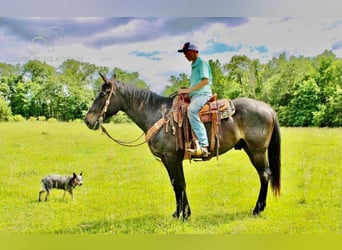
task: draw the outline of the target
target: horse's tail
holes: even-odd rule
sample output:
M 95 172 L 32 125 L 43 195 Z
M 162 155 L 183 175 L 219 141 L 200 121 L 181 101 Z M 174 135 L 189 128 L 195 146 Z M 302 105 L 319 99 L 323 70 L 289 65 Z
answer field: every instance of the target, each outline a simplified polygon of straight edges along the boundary
M 268 157 L 270 169 L 272 173 L 271 180 L 271 185 L 273 192 L 275 196 L 279 196 L 280 195 L 281 183 L 281 144 L 280 127 L 277 119 L 275 115 L 274 117 L 274 126 L 270 142 L 268 149 Z

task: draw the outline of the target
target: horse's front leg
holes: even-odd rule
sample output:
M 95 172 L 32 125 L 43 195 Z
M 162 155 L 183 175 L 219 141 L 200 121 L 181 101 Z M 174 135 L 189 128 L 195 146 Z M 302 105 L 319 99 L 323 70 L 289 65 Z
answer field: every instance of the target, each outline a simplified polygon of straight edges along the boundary
M 179 159 L 173 155 L 172 157 L 166 157 L 162 160 L 168 172 L 171 183 L 173 187 L 174 193 L 175 191 L 176 205 L 176 210 L 173 214 L 173 217 L 178 218 L 181 216 L 183 217 L 183 220 L 187 220 L 190 216 L 191 212 L 189 204 L 186 193 L 186 186 L 182 162 L 182 157 L 179 157 Z
M 189 219 L 191 214 L 191 210 L 188 202 L 186 193 L 185 186 L 183 187 L 175 185 L 173 185 L 176 198 L 176 210 L 173 215 L 174 218 L 178 218 L 182 215 L 183 216 L 183 220 L 185 220 Z

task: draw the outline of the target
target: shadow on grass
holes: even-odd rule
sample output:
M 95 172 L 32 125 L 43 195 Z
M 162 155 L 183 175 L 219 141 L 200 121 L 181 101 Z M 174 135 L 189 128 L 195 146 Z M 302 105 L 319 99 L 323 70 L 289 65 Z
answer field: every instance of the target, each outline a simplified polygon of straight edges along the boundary
M 240 212 L 230 213 L 214 214 L 202 215 L 196 216 L 194 219 L 194 223 L 201 225 L 208 224 L 206 225 L 214 226 L 218 226 L 220 225 L 242 220 L 249 218 L 254 218 L 254 217 L 251 211 L 238 211 Z
M 93 221 L 85 221 L 73 228 L 65 229 L 61 231 L 57 231 L 54 233 L 73 233 L 96 234 L 170 234 L 215 233 L 215 228 L 222 225 L 254 217 L 248 210 L 243 212 L 231 213 L 215 214 L 201 215 L 191 218 L 187 221 L 183 221 L 180 219 L 175 219 L 171 216 L 167 216 L 155 214 L 125 219 L 113 219 Z

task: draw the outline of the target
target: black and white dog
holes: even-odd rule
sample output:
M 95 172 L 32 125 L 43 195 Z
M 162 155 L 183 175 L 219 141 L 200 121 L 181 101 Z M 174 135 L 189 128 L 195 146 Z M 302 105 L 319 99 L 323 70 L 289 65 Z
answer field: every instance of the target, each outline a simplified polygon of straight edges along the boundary
M 73 193 L 73 189 L 77 186 L 81 186 L 83 183 L 82 172 L 78 175 L 77 176 L 74 172 L 72 176 L 63 176 L 59 175 L 51 174 L 45 177 L 41 180 L 42 188 L 40 192 L 39 193 L 39 203 L 41 200 L 41 195 L 45 192 L 46 192 L 45 201 L 47 201 L 50 193 L 52 189 L 59 189 L 64 190 L 64 192 L 63 199 L 65 196 L 65 192 L 69 192 L 72 198 L 72 200 L 74 200 Z

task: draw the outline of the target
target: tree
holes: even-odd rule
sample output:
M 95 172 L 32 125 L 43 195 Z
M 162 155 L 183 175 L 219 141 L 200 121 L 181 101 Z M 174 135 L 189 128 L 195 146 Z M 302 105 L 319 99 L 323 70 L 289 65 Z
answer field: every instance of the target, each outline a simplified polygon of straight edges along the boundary
M 5 76 L 0 78 L 0 95 L 3 99 L 8 100 L 9 97 L 11 92 L 10 91 L 10 83 L 9 85 L 10 80 L 9 77 L 5 77 Z
M 188 76 L 184 73 L 180 73 L 178 77 L 174 76 L 171 76 L 169 80 L 169 82 L 172 84 L 166 86 L 164 91 L 163 94 L 165 96 L 169 96 L 173 94 L 179 90 L 181 88 L 188 88 L 190 85 L 190 80 Z
M 313 120 L 314 125 L 322 127 L 326 126 L 333 127 L 338 126 L 342 126 L 342 112 L 341 107 L 342 95 L 341 91 L 342 87 L 342 59 L 336 57 L 332 51 L 326 50 L 320 55 L 313 59 L 313 64 L 317 72 L 316 80 L 318 85 L 321 89 L 320 98 L 320 104 L 318 105 L 318 109 L 314 114 Z
M 224 65 L 224 69 L 228 71 L 228 88 L 232 89 L 234 92 L 231 91 L 231 98 L 235 98 L 240 96 L 244 96 L 253 98 L 257 98 L 257 95 L 259 91 L 260 86 L 258 73 L 260 64 L 258 60 L 250 60 L 247 56 L 243 55 L 236 55 L 231 58 L 229 63 Z
M 341 75 L 342 67 L 341 65 L 342 59 L 337 59 L 333 52 L 328 50 L 325 50 L 322 54 L 313 59 L 313 63 L 312 63 L 317 72 L 317 75 L 316 80 L 319 87 L 323 90 L 327 87 L 329 87 L 332 85 L 339 84 L 342 88 L 342 82 Z
M 1 96 L 7 101 L 9 101 L 11 94 L 14 89 L 16 84 L 22 80 L 21 70 L 21 66 L 18 64 L 14 65 L 2 63 L 0 63 L 0 96 Z
M 115 75 L 118 80 L 125 83 L 134 85 L 140 88 L 146 89 L 150 89 L 150 86 L 145 82 L 139 78 L 139 73 L 137 72 L 126 72 L 119 68 L 115 67 L 112 72 L 112 75 Z
M 23 70 L 24 80 L 26 81 L 30 81 L 38 83 L 42 83 L 46 81 L 48 79 L 54 74 L 55 74 L 55 70 L 53 66 L 48 65 L 47 63 L 36 60 L 31 60 L 29 61 L 23 65 Z
M 21 72 L 21 68 L 20 64 L 12 65 L 13 64 L 0 63 L 0 77 L 9 77 L 15 75 L 19 75 Z
M 332 95 L 328 98 L 326 115 L 328 118 L 328 123 L 324 124 L 325 126 L 334 127 L 342 127 L 342 104 L 341 106 L 342 100 L 342 88 L 338 87 L 337 86 L 336 90 L 333 95 Z
M 307 66 L 308 68 L 311 65 L 304 66 L 304 61 L 295 57 L 291 57 L 288 61 L 285 54 L 281 54 L 278 58 L 273 58 L 272 61 L 267 64 L 265 70 L 269 71 L 268 77 L 264 77 L 265 83 L 265 92 L 266 101 L 272 105 L 276 107 L 284 106 L 288 106 L 293 97 L 294 92 L 297 87 L 305 78 L 306 72 L 308 72 Z
M 293 98 L 290 102 L 286 112 L 280 115 L 279 119 L 283 121 L 284 125 L 293 126 L 300 126 L 304 127 L 313 125 L 312 120 L 313 122 L 313 114 L 317 109 L 319 102 L 319 98 L 320 90 L 316 83 L 314 79 L 307 80 L 303 80 L 302 84 L 298 85 L 296 90 L 294 91 Z M 285 114 L 287 116 L 286 121 L 282 118 Z
M 324 104 L 318 104 L 318 110 L 314 112 L 313 113 L 313 124 L 314 126 L 325 127 L 325 126 L 330 127 L 342 127 L 342 104 L 341 106 L 342 100 L 342 88 L 338 87 L 336 87 L 336 89 L 331 96 L 327 98 L 327 102 Z
M 229 95 L 228 94 L 226 83 L 226 77 L 224 76 L 223 67 L 219 61 L 220 60 L 212 61 L 214 60 L 209 60 L 209 64 L 211 69 L 213 80 L 212 78 L 213 83 L 212 88 L 213 93 L 216 93 L 218 98 L 223 98 Z
M 66 121 L 78 119 L 82 119 L 85 115 L 85 114 L 89 107 L 93 98 L 92 93 L 91 91 L 86 91 L 78 86 L 73 86 L 68 89 L 68 93 L 64 92 L 63 107 L 61 111 L 60 109 L 61 119 L 65 121 Z
M 59 73 L 56 82 L 58 87 L 58 91 L 52 92 L 50 88 L 49 92 L 51 95 L 51 100 L 53 103 L 53 110 L 58 119 L 65 121 L 84 118 L 83 117 L 87 110 L 91 100 L 93 99 L 95 91 L 94 89 L 98 90 L 95 78 L 99 78 L 98 72 L 98 68 L 96 65 L 85 62 L 81 62 L 73 59 L 70 59 L 63 62 L 59 67 Z M 104 68 L 99 69 L 103 72 Z
M 284 53 L 263 64 L 244 55 L 233 56 L 228 63 L 223 64 L 218 60 L 209 60 L 213 78 L 213 92 L 218 94 L 218 98 L 234 98 L 243 96 L 255 98 L 264 101 L 274 107 L 278 114 L 281 126 L 317 126 L 342 127 L 342 59 L 337 57 L 332 51 L 328 50 L 313 58 L 306 58 L 302 56 L 288 56 Z M 101 72 L 106 75 L 110 72 L 115 73 L 118 80 L 130 84 L 146 89 L 151 88 L 139 76 L 139 72 L 128 72 L 116 67 L 111 70 L 105 67 L 71 59 L 63 62 L 57 69 L 52 66 L 38 60 L 31 60 L 22 66 L 0 63 L 0 105 L 2 120 L 7 119 L 9 112 L 15 115 L 26 118 L 43 116 L 65 121 L 83 118 L 85 113 L 103 81 L 97 72 Z M 163 93 L 166 97 L 183 87 L 189 87 L 189 77 L 183 73 L 176 76 L 171 76 Z M 119 117 L 117 122 L 125 121 L 125 117 Z
M 96 65 L 88 63 L 89 62 L 81 62 L 74 59 L 69 59 L 65 61 L 59 66 L 59 71 L 60 75 L 67 77 L 68 81 L 68 82 L 65 83 L 68 85 L 73 85 L 73 84 L 81 86 L 87 86 L 93 79 L 94 74 L 98 74 Z
M 0 121 L 8 121 L 10 116 L 11 116 L 11 110 L 8 104 L 3 97 L 0 96 Z

